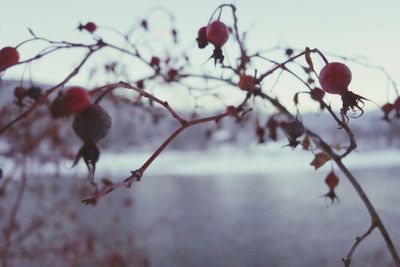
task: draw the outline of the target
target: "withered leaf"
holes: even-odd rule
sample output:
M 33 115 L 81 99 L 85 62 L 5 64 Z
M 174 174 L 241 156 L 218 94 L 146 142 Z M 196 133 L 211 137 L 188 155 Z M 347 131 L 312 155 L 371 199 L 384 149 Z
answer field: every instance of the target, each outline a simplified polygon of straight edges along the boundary
M 314 68 L 313 63 L 311 57 L 311 51 L 309 47 L 306 47 L 305 52 L 305 57 L 306 61 L 309 66 L 310 70 L 313 70 Z
M 322 166 L 328 161 L 331 159 L 329 155 L 328 154 L 324 152 L 319 152 L 321 153 L 316 154 L 314 159 L 313 160 L 310 164 L 310 165 L 315 167 L 315 171 L 316 170 Z

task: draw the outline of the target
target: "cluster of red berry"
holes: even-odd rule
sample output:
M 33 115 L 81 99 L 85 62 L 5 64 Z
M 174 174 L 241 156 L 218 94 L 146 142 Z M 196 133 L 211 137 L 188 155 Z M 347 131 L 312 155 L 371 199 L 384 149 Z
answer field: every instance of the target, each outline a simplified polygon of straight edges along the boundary
M 224 58 L 222 50 L 222 46 L 228 41 L 230 32 L 228 27 L 224 23 L 220 21 L 212 21 L 209 25 L 202 27 L 198 30 L 198 35 L 196 40 L 200 49 L 204 48 L 210 43 L 214 45 L 214 51 L 211 58 L 214 58 L 215 62 L 223 63 Z

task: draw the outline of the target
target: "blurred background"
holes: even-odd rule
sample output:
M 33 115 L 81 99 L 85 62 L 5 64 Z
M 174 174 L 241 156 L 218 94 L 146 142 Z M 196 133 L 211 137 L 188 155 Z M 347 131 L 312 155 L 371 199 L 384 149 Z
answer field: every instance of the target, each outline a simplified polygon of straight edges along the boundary
M 341 260 L 348 252 L 356 237 L 368 230 L 370 218 L 362 203 L 342 173 L 329 162 L 316 171 L 310 165 L 314 154 L 299 148 L 291 149 L 283 131 L 279 131 L 276 143 L 266 135 L 263 143 L 254 129 L 260 122 L 263 126 L 274 111 L 273 107 L 253 100 L 254 111 L 240 121 L 231 118 L 190 128 L 177 138 L 151 165 L 140 183 L 107 195 L 95 206 L 85 206 L 80 201 L 91 193 L 84 164 L 71 168 L 73 159 L 81 144 L 71 129 L 72 118 L 53 119 L 48 115 L 48 102 L 26 119 L 16 124 L 0 136 L 0 225 L 2 229 L 0 252 L 2 266 L 329 266 L 342 266 Z M 380 106 L 397 98 L 396 87 L 399 66 L 397 53 L 400 46 L 398 10 L 400 2 L 387 0 L 377 2 L 353 1 L 237 1 L 231 2 L 237 6 L 239 32 L 246 32 L 245 43 L 249 53 L 259 53 L 278 62 L 284 62 L 288 47 L 298 54 L 307 47 L 320 49 L 329 60 L 346 62 L 353 74 L 350 90 L 374 101 L 365 103 L 365 115 L 349 121 L 359 145 L 357 150 L 344 160 L 376 206 L 396 245 L 400 247 L 398 197 L 399 145 L 400 122 L 390 114 L 391 122 L 384 121 Z M 32 37 L 28 28 L 37 36 L 53 40 L 89 44 L 100 38 L 124 49 L 131 49 L 121 34 L 131 33 L 131 38 L 147 61 L 153 56 L 169 61 L 164 68 L 183 68 L 186 74 L 207 75 L 239 81 L 230 71 L 214 65 L 210 58 L 212 47 L 199 50 L 195 41 L 198 29 L 207 24 L 214 11 L 224 1 L 139 1 L 117 0 L 109 2 L 85 1 L 16 0 L 3 2 L 0 29 L 0 47 L 15 46 Z M 139 105 L 132 103 L 133 94 L 117 89 L 115 98 L 106 98 L 102 103 L 113 119 L 113 126 L 109 136 L 100 143 L 102 153 L 96 169 L 96 180 L 120 181 L 129 176 L 131 170 L 138 168 L 178 125 L 163 109 L 145 102 Z M 60 50 L 30 64 L 12 67 L 0 75 L 0 125 L 4 125 L 34 102 L 28 98 L 22 107 L 15 105 L 14 88 L 18 86 L 48 88 L 62 81 L 81 61 L 86 51 L 78 48 Z M 199 117 L 222 112 L 229 105 L 238 105 L 246 94 L 234 86 L 194 78 L 172 83 L 159 79 L 145 81 L 145 90 L 170 103 L 184 118 Z M 152 74 L 154 70 L 135 59 L 112 49 L 104 49 L 90 59 L 80 72 L 64 86 L 77 85 L 90 89 L 121 80 L 134 83 Z M 346 136 L 316 101 L 306 95 L 300 97 L 299 110 L 305 125 L 325 138 L 332 145 L 347 146 Z M 261 87 L 295 113 L 293 94 L 308 89 L 286 72 L 277 72 L 262 81 Z M 381 236 L 375 231 L 357 250 L 351 266 L 394 266 Z M 333 204 L 322 196 L 329 191 L 323 179 L 333 169 L 341 180 L 336 191 L 340 201 Z M 35 40 L 18 47 L 22 60 L 36 56 L 48 43 Z M 226 64 L 233 65 L 239 54 L 237 45 L 232 36 L 223 49 Z M 246 72 L 250 75 L 270 69 L 274 64 L 259 61 L 252 64 Z M 76 28 L 90 20 L 99 27 L 93 35 Z M 325 100 L 338 112 L 341 106 L 340 96 L 326 96 Z M 233 22 L 231 12 L 225 8 L 220 18 L 230 27 Z M 305 77 L 301 64 L 292 64 L 291 69 Z M 313 55 L 317 71 L 323 66 L 323 60 Z M 140 25 L 144 19 L 148 24 L 148 32 Z M 173 29 L 177 30 L 177 43 L 171 35 Z M 116 71 L 107 71 L 107 67 L 115 63 Z

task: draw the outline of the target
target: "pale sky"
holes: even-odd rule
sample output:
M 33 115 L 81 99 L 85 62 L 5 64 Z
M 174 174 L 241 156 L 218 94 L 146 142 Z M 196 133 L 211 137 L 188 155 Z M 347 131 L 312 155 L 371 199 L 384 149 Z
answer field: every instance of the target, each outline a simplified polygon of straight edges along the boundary
M 396 0 L 371 1 L 367 0 L 346 0 L 326 1 L 320 0 L 264 1 L 236 0 L 239 19 L 239 30 L 249 30 L 248 41 L 251 51 L 267 49 L 280 44 L 286 44 L 295 48 L 304 49 L 304 47 L 318 48 L 322 51 L 352 57 L 361 55 L 365 56 L 374 64 L 383 66 L 396 81 L 400 81 L 399 63 L 400 35 L 400 1 Z M 190 53 L 196 53 L 201 67 L 211 52 L 197 51 L 193 40 L 199 27 L 207 23 L 214 9 L 221 3 L 233 3 L 229 1 L 214 1 L 210 0 L 196 1 L 173 0 L 169 1 L 151 0 L 144 1 L 132 0 L 115 0 L 111 1 L 77 0 L 64 1 L 52 0 L 2 0 L 1 8 L 0 39 L 0 47 L 15 45 L 30 37 L 26 27 L 33 29 L 37 35 L 57 40 L 64 40 L 86 42 L 91 40 L 89 35 L 80 33 L 75 29 L 79 22 L 93 21 L 102 26 L 110 26 L 125 31 L 154 7 L 163 6 L 175 15 L 175 21 L 182 47 L 190 47 Z M 353 63 L 349 63 L 353 73 L 353 79 L 350 89 L 381 104 L 386 101 L 387 79 L 378 71 L 365 68 Z M 33 77 L 39 81 L 48 82 L 59 82 L 73 67 L 80 59 L 81 53 L 64 53 L 37 63 L 32 68 Z M 162 36 L 154 41 L 163 40 L 169 22 L 165 15 L 157 11 L 148 18 L 152 34 Z M 26 44 L 21 50 L 22 60 L 35 50 L 35 45 Z M 8 71 L 3 78 L 19 78 L 22 69 L 18 67 Z M 285 75 L 281 84 L 288 82 L 287 86 L 302 89 L 306 89 Z M 86 75 L 80 75 L 70 83 L 86 84 Z M 226 13 L 221 16 L 229 24 L 232 18 Z M 113 41 L 113 35 L 104 33 L 108 41 Z M 274 79 L 264 81 L 267 89 Z M 227 43 L 228 54 L 234 44 Z M 92 64 L 96 64 L 98 59 L 94 58 Z M 286 102 L 290 103 L 292 97 L 288 97 Z M 367 108 L 376 108 L 372 105 L 368 104 Z M 393 91 L 388 94 L 394 99 Z M 334 62 L 335 57 L 327 57 Z

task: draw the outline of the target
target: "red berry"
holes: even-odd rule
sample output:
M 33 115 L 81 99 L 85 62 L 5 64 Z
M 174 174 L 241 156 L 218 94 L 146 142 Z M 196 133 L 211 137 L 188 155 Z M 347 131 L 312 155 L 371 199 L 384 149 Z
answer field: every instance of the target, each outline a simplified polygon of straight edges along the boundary
M 166 81 L 169 82 L 175 81 L 178 75 L 178 71 L 175 69 L 169 69 L 167 73 Z
M 207 28 L 206 26 L 199 28 L 198 34 L 196 40 L 198 44 L 198 47 L 201 49 L 205 48 L 208 44 L 207 33 Z
M 229 37 L 229 30 L 227 26 L 222 22 L 218 21 L 214 21 L 207 26 L 207 32 L 206 30 L 207 36 L 207 40 L 215 46 L 215 47 L 220 48 L 226 43 Z
M 152 66 L 154 68 L 159 68 L 160 63 L 160 59 L 157 57 L 153 56 L 150 61 L 150 66 Z
M 0 50 L 0 71 L 2 71 L 18 63 L 19 61 L 19 54 L 16 48 L 12 47 L 5 47 Z
M 390 113 L 395 107 L 394 105 L 390 103 L 387 103 L 383 105 L 382 108 L 383 112 L 386 114 Z
M 249 75 L 242 75 L 244 76 L 240 76 L 240 81 L 239 79 L 238 87 L 243 90 L 251 92 L 254 90 L 255 86 L 255 84 L 254 77 Z
M 328 186 L 330 190 L 334 190 L 338 184 L 339 183 L 339 179 L 332 170 L 327 176 L 325 180 L 325 182 Z
M 383 120 L 390 121 L 389 116 L 390 112 L 395 109 L 395 105 L 394 105 L 390 103 L 385 103 L 387 104 L 384 104 L 381 108 L 384 113 L 384 115 Z
M 333 94 L 338 94 L 342 95 L 348 91 L 348 85 L 350 84 L 352 77 L 351 71 L 345 64 L 337 62 L 333 62 L 324 66 L 321 71 L 319 75 L 319 81 L 322 88 L 325 92 Z
M 84 25 L 79 25 L 79 30 L 83 30 L 84 29 L 90 33 L 91 33 L 95 32 L 97 28 L 96 24 L 92 22 L 89 22 Z
M 63 105 L 66 110 L 71 113 L 77 113 L 85 109 L 91 105 L 91 99 L 89 94 L 87 90 L 81 87 L 75 86 L 71 87 L 66 90 L 63 96 Z

